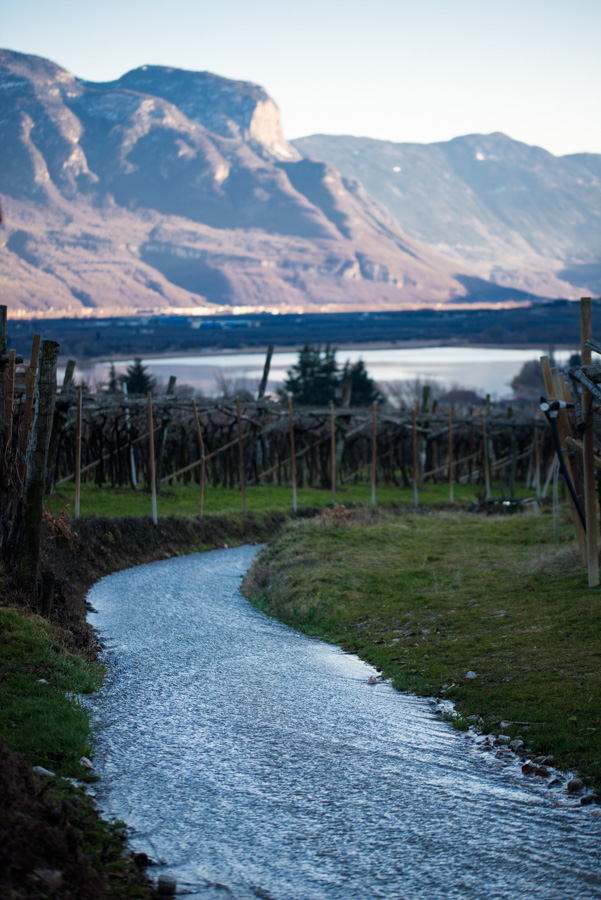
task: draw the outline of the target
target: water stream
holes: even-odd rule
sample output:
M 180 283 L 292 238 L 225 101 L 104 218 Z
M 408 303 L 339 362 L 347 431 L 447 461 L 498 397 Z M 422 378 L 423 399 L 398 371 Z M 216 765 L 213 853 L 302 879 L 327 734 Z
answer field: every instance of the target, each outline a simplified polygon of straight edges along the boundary
M 159 870 L 176 876 L 180 890 L 202 898 L 284 900 L 437 900 L 441 898 L 508 900 L 588 900 L 601 897 L 599 859 L 601 817 L 523 774 L 517 763 L 499 761 L 438 719 L 428 701 L 396 693 L 388 683 L 368 685 L 371 667 L 334 647 L 302 635 L 255 610 L 239 594 L 239 583 L 258 548 L 248 546 L 169 560 L 128 570 L 103 579 L 90 591 L 91 621 L 107 644 L 108 678 L 92 704 L 96 730 L 95 765 L 99 775 L 98 802 L 106 814 L 125 820 L 132 829 L 132 846 L 165 863 Z

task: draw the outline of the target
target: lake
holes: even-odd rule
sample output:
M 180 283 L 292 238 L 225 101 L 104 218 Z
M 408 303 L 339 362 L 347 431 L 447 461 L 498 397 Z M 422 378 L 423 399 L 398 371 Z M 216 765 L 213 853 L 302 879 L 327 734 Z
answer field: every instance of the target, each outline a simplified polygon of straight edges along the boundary
M 338 350 L 337 359 L 341 365 L 348 359 L 352 362 L 363 359 L 370 376 L 378 382 L 412 381 L 416 379 L 435 381 L 445 388 L 456 386 L 475 390 L 498 399 L 511 395 L 510 383 L 524 363 L 549 353 L 548 349 L 504 349 L 481 347 L 441 347 L 371 349 Z M 192 356 L 177 356 L 142 360 L 159 385 L 166 385 L 169 376 L 175 375 L 179 385 L 190 385 L 195 391 L 209 395 L 221 393 L 224 381 L 233 390 L 245 387 L 255 391 L 263 371 L 265 353 L 228 353 Z M 284 382 L 287 371 L 298 359 L 298 351 L 274 352 L 267 391 L 274 390 Z M 91 385 L 108 381 L 111 362 L 101 362 L 92 365 L 78 367 L 79 375 Z M 557 351 L 556 358 L 558 364 L 565 365 L 572 351 Z M 117 373 L 123 373 L 133 359 L 114 362 Z

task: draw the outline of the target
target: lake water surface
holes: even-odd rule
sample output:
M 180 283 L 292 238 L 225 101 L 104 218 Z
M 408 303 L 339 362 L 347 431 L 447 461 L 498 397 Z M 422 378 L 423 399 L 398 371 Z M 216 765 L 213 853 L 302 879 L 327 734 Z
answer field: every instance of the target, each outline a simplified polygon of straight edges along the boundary
M 478 347 L 433 347 L 402 349 L 359 349 L 337 351 L 337 359 L 342 364 L 348 359 L 352 362 L 363 359 L 370 376 L 380 382 L 413 380 L 417 378 L 435 381 L 446 387 L 458 385 L 500 398 L 511 394 L 510 383 L 525 362 L 548 353 L 545 349 L 505 349 Z M 245 385 L 255 390 L 261 377 L 265 359 L 265 353 L 224 353 L 220 354 L 164 358 L 143 360 L 150 373 L 162 383 L 166 383 L 170 375 L 176 375 L 179 384 L 188 384 L 198 391 L 210 396 L 218 392 L 221 378 L 225 377 L 230 386 Z M 298 359 L 298 352 L 280 352 L 273 355 L 268 390 L 273 390 L 285 381 L 287 371 Z M 107 381 L 111 364 L 107 362 L 79 368 L 82 375 L 91 384 Z M 559 364 L 565 364 L 571 351 L 560 351 L 555 354 Z M 115 364 L 117 372 L 123 372 L 134 360 L 126 360 Z
M 124 571 L 103 579 L 90 591 L 91 621 L 107 643 L 108 675 L 103 689 L 93 702 L 100 807 L 134 827 L 132 846 L 166 865 L 159 870 L 176 876 L 181 891 L 198 897 L 243 900 L 441 900 L 590 900 L 601 897 L 599 861 L 601 821 L 592 807 L 580 807 L 562 791 L 523 776 L 516 762 L 505 763 L 477 750 L 475 744 L 439 720 L 429 702 L 395 692 L 389 684 L 368 685 L 371 667 L 331 645 L 303 636 L 252 608 L 239 593 L 239 582 L 258 549 L 248 546 L 169 560 Z

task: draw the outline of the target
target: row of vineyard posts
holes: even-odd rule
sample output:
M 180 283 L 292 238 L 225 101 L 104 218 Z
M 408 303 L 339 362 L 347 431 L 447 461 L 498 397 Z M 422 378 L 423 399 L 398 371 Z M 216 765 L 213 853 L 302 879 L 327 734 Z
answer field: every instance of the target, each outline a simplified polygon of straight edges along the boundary
M 540 497 L 548 486 L 553 468 L 553 449 L 545 420 L 520 411 L 440 410 L 425 397 L 420 409 L 400 411 L 372 408 L 303 408 L 262 398 L 248 403 L 183 400 L 173 393 L 174 379 L 164 396 L 136 398 L 129 396 L 88 394 L 77 389 L 60 430 L 51 462 L 53 484 L 76 481 L 75 511 L 78 515 L 80 484 L 87 482 L 150 491 L 156 518 L 156 494 L 163 485 L 177 483 L 199 486 L 199 511 L 202 515 L 204 486 L 239 487 L 243 511 L 247 487 L 267 482 L 291 485 L 293 509 L 296 505 L 296 488 L 315 487 L 330 491 L 334 502 L 339 488 L 363 481 L 371 484 L 374 504 L 377 485 L 413 487 L 416 506 L 422 482 L 448 480 L 451 501 L 454 483 L 482 483 L 485 500 L 490 498 L 492 477 L 502 473 L 506 499 L 513 499 L 516 481 L 525 481 Z
M 502 475 L 505 499 L 513 499 L 516 481 L 524 481 L 540 496 L 546 493 L 554 468 L 554 450 L 548 426 L 540 414 L 496 408 L 454 410 L 438 408 L 425 391 L 419 408 L 405 409 L 334 407 L 323 408 L 293 407 L 292 401 L 278 402 L 264 395 L 272 349 L 267 355 L 265 371 L 256 402 L 195 401 L 177 396 L 173 377 L 165 395 L 138 397 L 117 393 L 90 392 L 74 384 L 74 361 L 68 362 L 61 388 L 57 389 L 58 343 L 35 336 L 29 357 L 7 352 L 6 307 L 0 307 L 0 442 L 2 451 L 0 549 L 6 571 L 13 572 L 21 590 L 44 592 L 39 577 L 39 552 L 44 500 L 56 485 L 75 480 L 74 516 L 79 517 L 81 485 L 86 481 L 150 492 L 153 518 L 157 522 L 157 496 L 162 486 L 176 482 L 199 488 L 199 515 L 203 514 L 204 485 L 239 487 L 243 511 L 246 507 L 246 488 L 267 481 L 292 487 L 292 509 L 296 509 L 296 488 L 315 487 L 330 491 L 334 502 L 339 488 L 362 482 L 371 484 L 371 500 L 375 504 L 378 485 L 413 487 L 414 505 L 418 504 L 420 486 L 429 481 L 448 481 L 451 502 L 455 483 L 481 483 L 483 498 L 490 499 L 492 477 Z

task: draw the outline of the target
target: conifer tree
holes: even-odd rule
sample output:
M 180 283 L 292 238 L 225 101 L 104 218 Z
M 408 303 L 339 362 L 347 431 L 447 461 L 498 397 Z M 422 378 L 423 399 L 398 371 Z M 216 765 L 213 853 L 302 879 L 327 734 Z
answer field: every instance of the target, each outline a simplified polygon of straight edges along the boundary
M 341 381 L 343 385 L 347 382 L 351 382 L 350 406 L 369 406 L 374 402 L 382 403 L 382 396 L 375 382 L 368 374 L 362 359 L 358 359 L 356 363 L 351 363 L 348 359 L 345 364 L 341 377 Z
M 147 366 L 143 365 L 140 358 L 135 358 L 133 364 L 127 367 L 125 375 L 121 379 L 122 382 L 126 382 L 128 387 L 128 393 L 140 395 L 148 392 L 154 390 L 155 384 L 155 380 L 148 372 Z
M 336 350 L 328 344 L 323 352 L 320 347 L 316 347 L 306 344 L 299 353 L 298 361 L 288 370 L 285 391 L 291 394 L 294 402 L 301 405 L 311 405 L 324 406 L 337 399 L 340 391 L 340 383 L 338 367 L 336 360 Z

